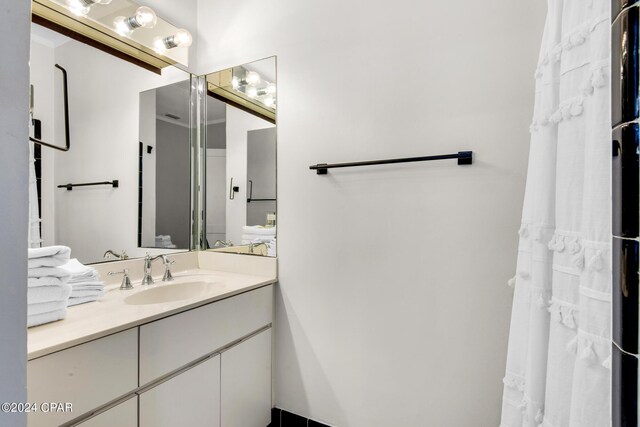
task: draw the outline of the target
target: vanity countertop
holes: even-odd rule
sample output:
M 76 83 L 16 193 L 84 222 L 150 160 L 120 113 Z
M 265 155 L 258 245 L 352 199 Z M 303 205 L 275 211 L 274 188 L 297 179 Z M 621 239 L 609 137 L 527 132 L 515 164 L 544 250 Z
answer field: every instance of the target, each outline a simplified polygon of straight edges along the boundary
M 119 283 L 107 283 L 105 295 L 99 300 L 75 306 L 69 307 L 65 319 L 28 329 L 28 360 L 37 358 L 58 351 L 172 315 L 277 282 L 274 268 L 253 265 L 248 274 L 238 272 L 239 266 L 237 260 L 230 261 L 222 257 L 258 258 L 245 256 L 202 253 L 199 255 L 182 255 L 182 265 L 195 267 L 198 262 L 192 262 L 186 258 L 198 256 L 200 267 L 181 270 L 174 272 L 174 280 L 170 282 L 162 282 L 162 275 L 158 276 L 154 275 L 155 285 L 141 286 L 139 278 L 132 276 L 133 290 L 119 290 Z M 206 281 L 207 286 L 187 298 L 165 302 L 142 304 L 130 304 L 125 301 L 128 297 L 153 289 L 190 283 Z M 246 260 L 249 262 L 266 264 L 267 260 Z M 219 264 L 209 260 L 223 260 Z M 114 262 L 109 266 L 114 267 Z M 136 261 L 124 261 L 130 263 Z

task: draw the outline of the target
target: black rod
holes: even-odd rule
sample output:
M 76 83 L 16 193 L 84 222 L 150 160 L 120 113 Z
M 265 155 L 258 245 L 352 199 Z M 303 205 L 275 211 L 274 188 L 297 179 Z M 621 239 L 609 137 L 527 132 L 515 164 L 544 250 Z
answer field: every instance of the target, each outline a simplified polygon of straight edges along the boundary
M 310 170 L 316 170 L 319 175 L 327 174 L 328 169 L 339 168 L 365 166 L 388 164 L 404 163 L 437 160 L 458 159 L 458 165 L 467 165 L 472 164 L 473 158 L 473 151 L 461 151 L 457 153 L 451 154 L 403 158 L 354 162 L 327 164 L 319 164 L 309 166 Z
M 247 203 L 256 202 L 272 201 L 276 201 L 276 199 L 274 197 L 273 199 L 269 198 L 260 199 L 256 198 L 248 198 L 247 201 Z
M 117 180 L 112 180 L 114 181 L 93 182 L 89 183 L 85 183 L 73 184 L 71 183 L 62 185 L 58 185 L 57 188 L 65 188 L 69 191 L 70 191 L 75 187 L 91 186 L 106 185 L 110 185 L 114 188 L 118 188 L 119 186 L 119 181 Z
M 61 71 L 63 76 L 63 93 L 64 111 L 65 133 L 65 146 L 63 147 L 44 142 L 32 137 L 28 138 L 33 142 L 37 144 L 52 148 L 57 150 L 65 152 L 69 151 L 70 147 L 69 124 L 69 118 L 68 95 L 68 86 L 67 71 L 63 67 L 58 64 L 55 64 L 55 67 Z

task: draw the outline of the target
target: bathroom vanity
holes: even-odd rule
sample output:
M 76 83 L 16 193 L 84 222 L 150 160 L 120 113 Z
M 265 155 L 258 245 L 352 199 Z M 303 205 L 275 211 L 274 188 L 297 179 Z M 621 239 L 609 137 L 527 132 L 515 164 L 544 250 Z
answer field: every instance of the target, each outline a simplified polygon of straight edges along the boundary
M 276 260 L 272 258 L 205 252 L 190 252 L 174 255 L 174 281 L 162 283 L 162 266 L 155 266 L 155 285 L 141 286 L 142 259 L 96 265 L 102 277 L 108 277 L 107 272 L 129 268 L 134 290 L 119 291 L 119 279 L 113 277 L 102 300 L 70 308 L 65 320 L 29 329 L 28 337 L 28 401 L 34 403 L 51 402 L 73 411 L 46 412 L 39 410 L 28 414 L 28 426 L 79 425 L 86 427 L 111 426 L 223 426 L 264 427 L 270 423 L 273 302 L 273 285 L 277 279 Z

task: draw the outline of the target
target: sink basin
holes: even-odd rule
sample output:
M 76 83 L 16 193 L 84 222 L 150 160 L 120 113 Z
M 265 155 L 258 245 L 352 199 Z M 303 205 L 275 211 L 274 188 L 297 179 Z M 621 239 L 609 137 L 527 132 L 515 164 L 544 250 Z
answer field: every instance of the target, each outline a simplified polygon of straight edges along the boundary
M 159 285 L 151 285 L 148 289 L 126 297 L 123 302 L 132 305 L 140 305 L 164 303 L 204 296 L 217 288 L 221 288 L 224 284 L 216 282 L 197 281 L 193 282 Z

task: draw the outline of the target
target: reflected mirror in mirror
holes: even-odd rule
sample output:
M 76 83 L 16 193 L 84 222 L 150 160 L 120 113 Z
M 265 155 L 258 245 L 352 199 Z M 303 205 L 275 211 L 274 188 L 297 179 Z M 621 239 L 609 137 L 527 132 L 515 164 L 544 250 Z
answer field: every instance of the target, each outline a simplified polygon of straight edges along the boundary
M 30 68 L 30 81 L 32 88 L 31 137 L 57 147 L 65 148 L 65 94 L 62 69 L 66 70 L 67 82 L 70 149 L 66 151 L 39 144 L 30 144 L 34 160 L 31 168 L 29 243 L 31 247 L 65 245 L 71 248 L 71 256 L 86 264 L 119 258 L 144 256 L 148 250 L 139 248 L 138 211 L 140 144 L 139 131 L 140 108 L 148 108 L 140 103 L 140 93 L 179 82 L 189 81 L 189 74 L 174 67 L 166 67 L 159 75 L 33 23 L 32 28 Z M 189 248 L 188 242 L 172 234 L 175 249 L 162 249 L 165 253 Z M 186 98 L 174 101 L 188 103 L 188 94 L 174 94 Z M 189 205 L 187 201 L 184 215 L 189 218 Z M 150 106 L 153 115 L 157 114 L 155 106 Z M 154 254 L 162 251 L 152 250 Z
M 185 80 L 140 93 L 140 109 L 139 176 L 140 182 L 139 201 L 140 213 L 138 235 L 140 247 L 171 249 L 190 247 L 191 226 L 190 183 L 190 80 Z
M 206 75 L 207 88 L 206 159 L 206 234 L 207 246 L 210 250 L 276 257 L 277 204 L 276 185 L 276 111 L 277 105 L 276 58 L 272 57 Z

